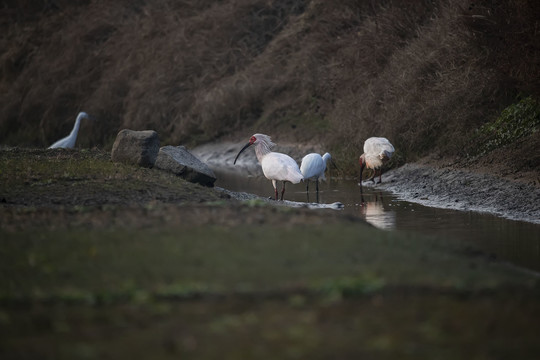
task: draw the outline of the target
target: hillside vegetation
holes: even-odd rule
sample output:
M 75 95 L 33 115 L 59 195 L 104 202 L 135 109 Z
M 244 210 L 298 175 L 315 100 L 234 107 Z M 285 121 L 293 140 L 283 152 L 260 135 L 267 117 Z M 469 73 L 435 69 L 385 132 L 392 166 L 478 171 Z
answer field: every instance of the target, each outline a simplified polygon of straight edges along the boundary
M 276 141 L 316 142 L 336 153 L 344 168 L 352 168 L 368 136 L 388 136 L 399 151 L 398 162 L 409 161 L 429 154 L 466 156 L 480 152 L 475 135 L 486 124 L 495 122 L 504 109 L 530 96 L 534 103 L 540 95 L 540 2 L 533 0 L 473 1 L 273 0 L 178 1 L 170 0 L 105 1 L 81 0 L 5 1 L 1 7 L 0 38 L 0 144 L 45 147 L 70 131 L 77 112 L 83 110 L 97 117 L 98 121 L 84 123 L 77 146 L 109 148 L 120 128 L 158 130 L 162 143 L 194 145 L 222 139 L 244 140 L 254 132 L 269 133 Z M 534 120 L 513 149 L 517 157 L 529 155 L 525 167 L 538 168 L 540 159 L 518 149 L 539 145 L 538 120 Z

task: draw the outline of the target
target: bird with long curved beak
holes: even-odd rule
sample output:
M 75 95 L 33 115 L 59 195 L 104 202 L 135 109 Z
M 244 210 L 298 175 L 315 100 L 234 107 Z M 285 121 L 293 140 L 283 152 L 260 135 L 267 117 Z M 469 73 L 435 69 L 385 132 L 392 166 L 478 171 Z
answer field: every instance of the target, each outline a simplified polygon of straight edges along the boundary
M 395 151 L 393 146 L 389 141 L 389 140 L 383 137 L 369 137 L 364 143 L 364 153 L 359 157 L 360 171 L 360 176 L 359 183 L 362 187 L 362 173 L 364 168 L 366 167 L 373 170 L 372 176 L 366 181 L 372 181 L 375 183 L 374 177 L 375 179 L 378 169 L 379 175 L 379 183 L 382 183 L 382 165 L 390 159 Z
M 296 184 L 303 180 L 303 176 L 295 160 L 285 154 L 271 151 L 271 148 L 275 145 L 269 136 L 264 134 L 254 134 L 249 141 L 238 153 L 234 161 L 235 164 L 241 153 L 249 147 L 255 144 L 255 153 L 258 160 L 261 165 L 264 175 L 267 179 L 271 180 L 274 188 L 275 196 L 275 200 L 278 200 L 277 181 L 282 181 L 281 200 L 283 200 L 285 189 L 285 183 L 290 182 Z

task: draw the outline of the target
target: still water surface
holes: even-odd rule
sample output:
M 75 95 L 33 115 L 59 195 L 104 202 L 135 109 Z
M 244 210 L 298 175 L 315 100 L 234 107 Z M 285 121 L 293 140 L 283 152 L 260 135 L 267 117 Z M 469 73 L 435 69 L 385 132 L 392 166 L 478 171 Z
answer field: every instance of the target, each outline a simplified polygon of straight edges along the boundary
M 393 194 L 364 186 L 362 194 L 355 180 L 329 179 L 319 185 L 319 203 L 342 202 L 344 206 L 343 212 L 361 217 L 378 228 L 393 231 L 405 231 L 448 238 L 470 245 L 472 249 L 479 249 L 500 259 L 528 269 L 540 271 L 540 225 L 519 221 L 510 220 L 488 214 L 469 211 L 461 211 L 429 207 L 401 200 Z M 234 172 L 213 169 L 218 179 L 214 185 L 234 191 L 253 193 L 260 196 L 269 197 L 274 195 L 271 181 L 259 176 L 248 176 L 240 171 Z M 286 184 L 285 200 L 304 202 L 316 202 L 315 184 L 311 181 L 309 199 L 304 184 Z

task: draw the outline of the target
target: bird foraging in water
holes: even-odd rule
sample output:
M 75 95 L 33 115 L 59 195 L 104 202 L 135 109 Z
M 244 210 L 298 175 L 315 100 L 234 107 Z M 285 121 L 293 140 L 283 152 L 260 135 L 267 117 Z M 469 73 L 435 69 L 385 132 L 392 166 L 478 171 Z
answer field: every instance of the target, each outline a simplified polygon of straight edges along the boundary
M 57 141 L 49 147 L 49 149 L 56 148 L 74 148 L 78 133 L 80 126 L 81 121 L 83 118 L 87 118 L 91 119 L 92 117 L 88 115 L 88 114 L 84 112 L 80 112 L 77 117 L 73 128 L 71 132 L 68 136 Z
M 243 151 L 250 146 L 255 145 L 255 153 L 258 160 L 261 165 L 264 175 L 267 179 L 271 180 L 274 188 L 275 196 L 275 200 L 278 200 L 277 181 L 283 181 L 283 186 L 281 192 L 281 200 L 283 200 L 285 189 L 285 185 L 286 181 L 296 184 L 303 180 L 303 176 L 295 160 L 288 155 L 276 152 L 272 152 L 271 148 L 276 145 L 273 143 L 268 135 L 260 134 L 254 134 L 249 141 L 238 153 L 234 161 L 235 165 L 238 158 Z
M 325 175 L 326 165 L 328 160 L 337 168 L 337 167 L 332 160 L 330 153 L 326 153 L 322 156 L 316 153 L 310 153 L 303 157 L 301 163 L 300 170 L 306 182 L 306 191 L 308 194 L 308 200 L 309 198 L 309 180 L 314 180 L 316 184 L 317 203 L 319 199 L 319 179 L 326 180 Z
M 382 165 L 390 159 L 395 151 L 393 146 L 389 141 L 389 140 L 383 137 L 369 137 L 364 143 L 364 153 L 359 157 L 360 169 L 360 185 L 362 185 L 362 174 L 364 167 L 366 167 L 373 170 L 373 175 L 368 180 L 375 182 L 374 178 L 377 176 L 377 169 L 379 172 L 379 183 L 382 183 Z

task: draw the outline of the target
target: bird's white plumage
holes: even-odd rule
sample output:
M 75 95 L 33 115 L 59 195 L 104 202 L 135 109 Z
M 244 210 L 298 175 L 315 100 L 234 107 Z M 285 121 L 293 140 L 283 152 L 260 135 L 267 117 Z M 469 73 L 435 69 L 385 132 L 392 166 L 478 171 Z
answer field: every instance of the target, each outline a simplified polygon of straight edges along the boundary
M 71 132 L 68 136 L 57 141 L 50 146 L 49 145 L 49 149 L 54 148 L 74 148 L 80 126 L 81 120 L 84 118 L 89 118 L 88 114 L 84 112 L 80 112 L 77 117 L 73 128 Z
M 312 179 L 316 181 L 319 179 L 326 180 L 325 175 L 326 165 L 327 161 L 331 159 L 330 153 L 326 153 L 322 156 L 316 153 L 311 153 L 305 156 L 304 156 L 301 163 L 300 170 L 304 177 L 304 179 Z
M 377 169 L 381 167 L 384 161 L 389 160 L 392 156 L 395 151 L 393 145 L 389 141 L 389 140 L 383 137 L 372 137 L 367 139 L 364 143 L 364 153 L 367 167 L 373 169 Z
M 301 163 L 300 170 L 306 182 L 306 192 L 308 196 L 308 203 L 309 201 L 309 180 L 315 181 L 316 185 L 317 202 L 319 202 L 319 179 L 326 180 L 325 176 L 326 164 L 328 160 L 331 160 L 331 155 L 328 153 L 326 153 L 322 156 L 316 153 L 310 153 L 303 157 Z
M 255 152 L 258 160 L 262 165 L 262 160 L 264 156 L 272 152 L 271 149 L 276 145 L 271 140 L 271 139 L 268 135 L 256 133 L 251 137 L 250 144 L 252 141 L 252 145 L 255 145 Z
M 393 146 L 387 138 L 381 137 L 371 137 L 366 140 L 364 144 L 364 153 L 372 155 L 382 156 L 385 155 L 390 158 L 395 150 Z
M 302 174 L 295 160 L 285 154 L 274 152 L 270 152 L 263 157 L 261 163 L 262 169 L 265 177 L 271 180 L 284 181 L 288 181 L 294 184 L 299 183 L 303 178 Z

